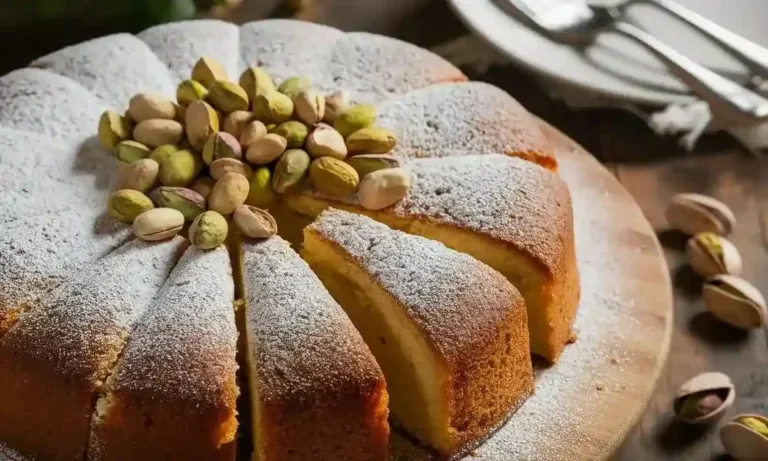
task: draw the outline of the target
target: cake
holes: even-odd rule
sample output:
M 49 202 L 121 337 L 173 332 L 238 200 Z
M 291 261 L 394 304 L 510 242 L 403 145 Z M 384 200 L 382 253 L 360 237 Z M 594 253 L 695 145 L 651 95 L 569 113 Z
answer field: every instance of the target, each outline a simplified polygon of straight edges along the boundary
M 93 460 L 146 460 L 151 459 L 234 460 L 237 422 L 235 404 L 238 392 L 236 381 L 237 331 L 233 306 L 234 287 L 228 253 L 223 247 L 207 252 L 191 248 L 187 250 L 132 334 L 120 359 L 101 393 L 92 419 L 88 457 Z
M 480 443 L 521 404 L 532 385 L 526 347 L 554 363 L 568 340 L 579 296 L 569 192 L 557 173 L 557 161 L 536 121 L 515 100 L 493 86 L 468 81 L 461 71 L 435 54 L 398 40 L 365 33 L 345 33 L 329 27 L 290 20 L 259 21 L 241 26 L 206 20 L 161 25 L 135 35 L 116 34 L 67 47 L 0 78 L 0 300 L 0 443 L 34 459 L 232 459 L 237 439 L 252 442 L 255 460 L 358 460 L 387 459 L 389 390 L 393 390 L 392 420 L 444 453 L 457 455 Z M 176 103 L 176 89 L 202 56 L 213 56 L 232 80 L 249 66 L 259 66 L 279 83 L 298 75 L 309 74 L 313 88 L 328 94 L 346 88 L 353 103 L 371 105 L 379 115 L 377 123 L 399 141 L 392 153 L 412 182 L 406 196 L 393 205 L 371 211 L 353 197 L 333 197 L 301 186 L 267 205 L 279 221 L 281 234 L 261 241 L 232 237 L 224 248 L 191 249 L 181 236 L 150 244 L 139 239 L 154 236 L 136 231 L 108 215 L 104 206 L 118 187 L 118 163 L 95 134 L 104 111 L 123 114 L 136 93 L 153 93 Z M 370 217 L 411 237 L 336 210 L 307 232 L 310 236 L 339 219 L 354 221 L 389 241 L 400 240 L 434 249 L 436 269 L 453 260 L 507 297 L 492 297 L 451 271 L 451 281 L 423 281 L 425 292 L 460 286 L 465 305 L 489 314 L 467 318 L 462 327 L 477 329 L 477 334 L 444 331 L 446 324 L 437 319 L 428 342 L 442 348 L 432 361 L 442 363 L 456 390 L 498 388 L 491 400 L 475 394 L 442 402 L 457 411 L 449 420 L 429 420 L 428 437 L 407 416 L 421 408 L 402 410 L 400 385 L 371 340 L 368 345 L 354 323 L 296 251 L 304 226 L 329 206 Z M 387 289 L 395 302 L 413 312 L 428 312 L 426 300 L 414 300 L 395 275 Z M 338 291 L 321 266 L 321 278 L 349 312 L 348 293 Z M 249 398 L 253 414 L 233 408 L 237 393 Z M 441 307 L 460 317 L 468 311 L 446 300 Z M 502 365 L 467 364 L 468 357 L 486 357 Z M 525 338 L 521 297 L 526 303 L 530 339 Z M 374 267 L 375 259 L 356 261 L 362 274 Z M 236 383 L 235 341 L 243 379 Z
M 258 243 L 246 243 L 243 249 L 243 268 L 246 308 L 245 324 L 253 426 L 254 461 L 323 460 L 386 460 L 388 451 L 388 393 L 382 372 L 354 326 L 308 266 L 286 242 L 277 236 Z
M 361 215 L 330 209 L 323 212 L 314 223 L 306 228 L 302 255 L 341 304 L 369 346 L 384 371 L 390 395 L 390 408 L 395 422 L 449 458 L 466 451 L 497 427 L 526 399 L 533 389 L 532 365 L 529 351 L 525 304 L 519 292 L 500 274 L 470 256 L 454 251 L 435 241 L 397 231 Z

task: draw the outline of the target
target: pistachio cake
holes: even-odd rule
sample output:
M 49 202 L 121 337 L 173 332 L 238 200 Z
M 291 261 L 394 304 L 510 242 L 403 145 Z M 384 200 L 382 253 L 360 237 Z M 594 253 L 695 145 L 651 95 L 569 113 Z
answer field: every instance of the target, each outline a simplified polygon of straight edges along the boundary
M 455 66 L 427 51 L 395 39 L 290 20 L 266 20 L 238 26 L 218 21 L 204 20 L 161 25 L 135 35 L 117 34 L 74 45 L 35 60 L 30 66 L 0 77 L 0 249 L 0 443 L 34 459 L 231 459 L 252 456 L 256 460 L 387 460 L 390 421 L 445 456 L 459 457 L 481 442 L 531 393 L 530 350 L 554 363 L 567 342 L 579 297 L 570 197 L 547 139 L 527 111 L 506 93 L 488 84 L 470 82 Z M 405 311 L 412 315 L 387 335 L 413 334 L 415 324 L 422 328 L 423 361 L 440 376 L 428 405 L 409 408 L 407 383 L 365 326 L 371 323 L 335 280 L 324 254 L 345 259 L 389 301 L 386 312 Z M 410 255 L 435 270 L 418 278 L 418 291 L 407 279 Z M 307 233 L 306 264 L 297 253 L 305 225 L 331 207 Z M 400 263 L 373 280 L 373 274 L 387 262 L 386 247 Z M 431 317 L 443 308 L 445 319 Z

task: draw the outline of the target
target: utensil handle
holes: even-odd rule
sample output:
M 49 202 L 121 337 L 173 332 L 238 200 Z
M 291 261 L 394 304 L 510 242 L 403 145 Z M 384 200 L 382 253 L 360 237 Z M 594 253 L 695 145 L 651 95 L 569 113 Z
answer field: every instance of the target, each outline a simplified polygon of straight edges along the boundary
M 752 73 L 764 78 L 768 78 L 768 49 L 763 47 L 692 11 L 674 0 L 646 0 L 651 4 L 655 5 L 677 17 L 710 38 L 748 67 Z
M 708 103 L 719 116 L 742 123 L 753 123 L 768 117 L 768 99 L 763 97 L 716 73 L 688 58 L 646 32 L 631 24 L 622 21 L 618 21 L 612 24 L 611 29 L 623 34 L 643 44 L 663 61 L 674 74 L 687 85 L 701 98 Z

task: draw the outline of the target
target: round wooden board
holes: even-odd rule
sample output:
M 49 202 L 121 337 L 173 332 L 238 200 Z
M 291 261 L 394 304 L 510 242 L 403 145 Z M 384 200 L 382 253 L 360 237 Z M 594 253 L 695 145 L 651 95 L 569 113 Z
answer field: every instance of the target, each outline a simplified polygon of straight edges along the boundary
M 535 362 L 536 392 L 495 434 L 472 453 L 466 460 L 588 460 L 607 459 L 615 452 L 642 415 L 666 361 L 672 330 L 672 294 L 668 268 L 655 233 L 634 200 L 609 171 L 581 147 L 545 122 L 540 122 L 556 147 L 561 174 L 570 187 L 573 200 L 577 254 L 582 292 L 580 305 L 575 324 L 576 341 L 565 349 L 558 363 L 551 367 Z M 433 457 L 395 432 L 393 436 L 394 460 L 427 460 Z

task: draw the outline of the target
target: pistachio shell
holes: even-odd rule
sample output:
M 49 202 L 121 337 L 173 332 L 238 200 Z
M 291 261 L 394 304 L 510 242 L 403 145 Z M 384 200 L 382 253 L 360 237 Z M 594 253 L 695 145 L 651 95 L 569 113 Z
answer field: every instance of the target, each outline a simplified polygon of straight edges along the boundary
M 196 80 L 208 89 L 216 80 L 227 80 L 228 78 L 224 68 L 217 61 L 210 57 L 204 56 L 197 61 L 192 70 L 191 76 L 192 80 Z
M 162 184 L 168 186 L 184 187 L 192 182 L 200 171 L 202 162 L 200 158 L 188 150 L 181 150 L 164 159 L 160 166 L 159 179 Z
M 275 128 L 274 133 L 281 136 L 286 139 L 288 148 L 300 148 L 303 144 L 309 132 L 308 127 L 300 121 L 289 121 L 280 124 Z
M 219 180 L 227 173 L 235 173 L 243 175 L 249 181 L 253 174 L 251 167 L 247 164 L 239 160 L 232 158 L 222 158 L 215 161 L 210 165 L 209 172 L 214 180 Z
M 269 212 L 252 206 L 244 205 L 240 205 L 235 211 L 233 215 L 233 220 L 239 231 L 248 238 L 257 238 L 262 239 L 270 237 L 277 233 L 277 225 L 275 220 Z
M 276 91 L 265 94 L 256 96 L 253 102 L 253 111 L 256 118 L 266 123 L 281 123 L 290 120 L 294 110 L 294 106 L 292 100 L 288 96 Z
M 305 76 L 290 77 L 279 85 L 278 91 L 287 96 L 293 101 L 301 93 L 310 89 L 311 85 L 309 78 Z
M 709 424 L 718 421 L 732 405 L 735 398 L 735 390 L 733 384 L 728 376 L 722 373 L 716 372 L 707 372 L 696 376 L 682 385 L 678 391 L 675 398 L 674 405 L 675 412 L 678 418 L 687 423 L 692 424 Z M 717 393 L 722 398 L 722 405 L 715 410 L 701 416 L 687 417 L 681 411 L 686 400 L 693 396 L 700 396 L 708 393 Z
M 128 164 L 130 164 L 136 161 L 147 158 L 151 155 L 151 150 L 145 145 L 135 141 L 127 140 L 119 143 L 115 148 L 115 155 L 117 159 Z
M 133 130 L 133 136 L 136 141 L 152 148 L 167 144 L 177 144 L 182 138 L 184 131 L 183 126 L 178 122 L 174 120 L 156 119 L 151 119 L 140 122 Z
M 286 193 L 289 189 L 301 183 L 305 177 L 310 164 L 310 157 L 305 151 L 298 149 L 289 149 L 281 155 L 275 167 L 272 183 L 273 190 L 281 194 Z
M 235 137 L 228 133 L 224 132 L 218 132 L 210 135 L 203 148 L 202 158 L 206 165 L 211 165 L 214 161 L 227 158 L 242 159 L 242 150 L 240 144 Z
M 742 260 L 738 251 L 734 245 L 724 237 L 708 232 L 697 234 L 687 241 L 687 251 L 691 266 L 695 272 L 703 277 L 710 277 L 721 274 L 726 274 L 737 275 L 741 273 L 742 267 Z
M 248 111 L 242 110 L 240 111 L 235 111 L 226 116 L 222 125 L 222 130 L 232 135 L 239 140 L 245 127 L 254 120 L 254 115 Z
M 243 130 L 239 139 L 242 146 L 249 147 L 257 141 L 267 135 L 268 133 L 267 127 L 261 121 L 255 120 L 245 126 Z
M 231 214 L 238 206 L 243 204 L 249 193 L 249 182 L 243 175 L 229 172 L 223 175 L 216 183 L 213 188 L 209 198 L 209 208 L 223 215 Z
M 735 417 L 733 421 L 723 425 L 720 431 L 720 437 L 726 451 L 734 458 L 738 460 L 755 460 L 766 459 L 766 454 L 768 454 L 768 435 L 762 433 L 749 425 L 750 422 L 754 426 L 754 421 L 768 426 L 768 419 L 761 415 L 753 414 L 742 414 Z
M 226 220 L 222 215 L 215 211 L 206 211 L 198 216 L 193 222 L 189 229 L 189 239 L 193 246 L 204 250 L 216 248 L 222 244 L 226 240 L 228 233 L 228 225 Z
M 365 176 L 360 183 L 358 190 L 358 199 L 360 204 L 365 208 L 374 210 L 378 210 L 392 205 L 405 197 L 410 189 L 410 176 L 408 172 L 401 168 L 392 168 L 375 171 L 370 173 Z
M 350 93 L 346 90 L 339 90 L 325 97 L 325 111 L 323 121 L 329 124 L 333 124 L 340 114 L 348 109 L 350 105 Z
M 192 147 L 197 150 L 203 149 L 205 142 L 209 139 L 210 135 L 219 131 L 219 117 L 215 110 L 209 105 L 202 101 L 196 101 L 189 105 L 186 114 L 186 126 L 187 138 Z
M 274 193 L 271 184 L 271 171 L 266 167 L 259 167 L 254 173 L 250 181 L 250 190 L 245 203 L 248 205 L 265 208 L 272 204 L 274 197 Z
M 131 124 L 129 120 L 118 113 L 114 111 L 105 111 L 100 118 L 98 128 L 98 134 L 101 144 L 107 149 L 111 150 L 115 148 L 117 144 L 129 138 L 131 134 Z
M 204 85 L 194 80 L 186 80 L 181 82 L 177 88 L 176 98 L 179 104 L 184 107 L 188 106 L 194 102 L 204 100 L 208 95 L 209 91 Z
M 323 123 L 319 123 L 315 128 L 311 134 L 306 138 L 306 147 L 309 154 L 313 157 L 318 157 L 327 156 L 342 160 L 346 158 L 348 151 L 343 137 L 332 127 Z
M 294 100 L 295 112 L 300 121 L 309 126 L 313 126 L 322 121 L 325 113 L 325 96 L 321 93 L 315 90 L 309 89 L 299 94 Z
M 165 187 L 157 188 L 150 196 L 159 207 L 172 208 L 182 213 L 186 221 L 191 221 L 200 214 L 206 210 L 206 202 L 203 196 L 191 189 L 180 187 Z
M 109 199 L 107 206 L 108 211 L 111 216 L 123 222 L 133 222 L 141 213 L 154 207 L 151 200 L 144 194 L 138 191 L 129 189 L 121 189 L 112 194 Z
M 313 187 L 317 190 L 325 194 L 336 197 L 342 197 L 354 194 L 356 191 L 360 180 L 356 171 L 348 164 L 340 160 L 330 157 L 321 157 L 312 161 L 309 170 L 309 176 Z
M 184 217 L 179 211 L 169 208 L 155 208 L 144 212 L 135 219 L 132 228 L 134 233 L 137 237 L 147 241 L 156 241 L 171 238 L 180 232 L 184 224 Z
M 709 279 L 704 283 L 703 296 L 708 310 L 718 319 L 737 328 L 748 330 L 759 328 L 766 322 L 767 313 L 765 299 L 756 287 L 745 280 L 731 275 L 719 275 Z
M 199 194 L 205 199 L 207 200 L 211 192 L 215 182 L 212 178 L 203 176 L 195 179 L 190 188 Z
M 245 90 L 237 84 L 222 80 L 218 80 L 213 83 L 209 90 L 208 100 L 214 108 L 223 113 L 228 114 L 235 111 L 247 110 L 250 106 L 248 96 Z
M 387 154 L 364 154 L 353 156 L 346 161 L 357 171 L 360 178 L 364 178 L 368 174 L 374 171 L 390 168 L 397 168 L 400 166 L 400 162 L 398 158 Z
M 349 108 L 340 114 L 334 122 L 334 128 L 341 133 L 343 137 L 347 137 L 353 133 L 359 130 L 370 127 L 376 122 L 376 110 L 374 106 L 370 105 L 357 105 Z
M 264 165 L 270 163 L 282 155 L 288 145 L 286 139 L 279 135 L 270 133 L 257 140 L 250 145 L 246 153 L 246 160 L 253 165 Z
M 159 166 L 158 162 L 150 158 L 138 160 L 126 166 L 121 170 L 118 184 L 120 189 L 133 189 L 145 193 L 155 187 L 158 180 Z
M 169 157 L 180 150 L 177 146 L 168 144 L 157 147 L 151 152 L 149 158 L 156 161 L 161 165 L 165 159 Z
M 381 154 L 390 152 L 396 146 L 396 139 L 394 133 L 386 128 L 376 127 L 368 127 L 356 131 L 347 137 L 346 142 L 347 147 L 350 153 L 360 153 Z
M 251 66 L 242 73 L 239 80 L 239 84 L 246 92 L 250 100 L 253 101 L 256 96 L 263 95 L 276 90 L 273 80 L 264 70 L 258 67 Z
M 733 229 L 735 225 L 735 218 L 733 212 L 723 203 L 711 197 L 698 194 L 685 193 L 676 195 L 672 200 L 666 212 L 666 218 L 671 227 L 689 235 L 693 235 L 700 232 L 711 232 L 721 235 L 728 235 Z
M 128 113 L 134 122 L 140 122 L 153 119 L 163 119 L 174 120 L 176 115 L 176 109 L 173 102 L 161 95 L 149 93 L 140 93 L 131 98 L 129 101 Z

